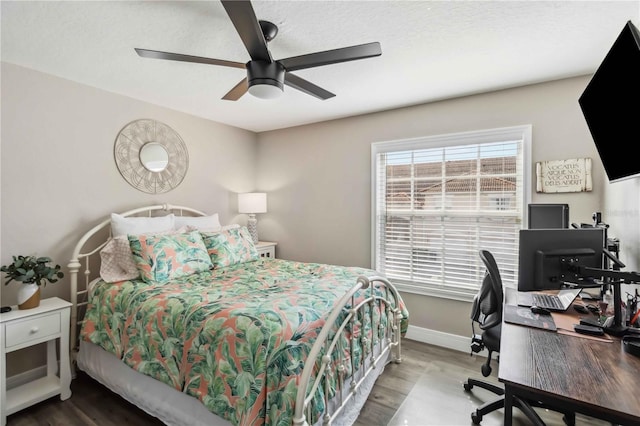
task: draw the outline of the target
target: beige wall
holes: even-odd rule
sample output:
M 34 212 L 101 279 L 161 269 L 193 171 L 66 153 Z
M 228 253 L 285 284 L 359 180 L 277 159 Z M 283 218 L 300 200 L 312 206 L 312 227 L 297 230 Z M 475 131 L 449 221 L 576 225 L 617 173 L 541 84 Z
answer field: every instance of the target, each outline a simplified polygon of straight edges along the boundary
M 531 202 L 570 204 L 571 222 L 591 222 L 591 212 L 602 211 L 603 169 L 580 110 L 577 100 L 588 81 L 587 77 L 552 82 L 327 122 L 259 134 L 257 187 L 269 193 L 269 212 L 258 219 L 261 238 L 278 242 L 278 256 L 288 259 L 369 267 L 371 263 L 371 180 L 370 149 L 373 142 L 529 124 L 533 127 L 532 164 L 538 161 L 588 157 L 593 159 L 594 190 L 588 193 L 554 194 L 531 194 Z M 464 336 L 470 333 L 469 303 L 409 294 L 404 294 L 411 315 L 410 322 L 413 326 Z
M 240 222 L 247 219 L 237 215 L 236 193 L 255 190 L 256 135 L 251 132 L 216 123 L 2 62 L 1 196 L 1 262 L 6 265 L 14 254 L 48 255 L 65 270 L 74 246 L 82 234 L 108 214 L 146 205 L 168 203 L 191 206 L 211 213 L 218 212 L 223 223 Z M 161 195 L 145 194 L 130 186 L 120 175 L 115 164 L 113 151 L 116 135 L 128 123 L 139 118 L 153 118 L 170 126 L 183 138 L 189 152 L 189 170 L 179 188 Z M 60 282 L 44 287 L 42 297 L 58 296 L 69 301 L 68 276 Z M 1 285 L 0 304 L 5 305 L 16 304 L 17 283 L 7 286 Z

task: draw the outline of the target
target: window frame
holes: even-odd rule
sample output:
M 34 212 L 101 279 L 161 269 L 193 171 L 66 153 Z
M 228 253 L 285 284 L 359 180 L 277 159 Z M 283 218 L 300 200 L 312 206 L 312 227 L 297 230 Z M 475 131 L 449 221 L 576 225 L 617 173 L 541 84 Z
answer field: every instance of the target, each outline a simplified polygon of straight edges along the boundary
M 531 199 L 532 177 L 531 150 L 532 124 L 506 127 L 428 136 L 408 139 L 374 142 L 371 145 L 371 262 L 373 270 L 378 268 L 376 262 L 377 256 L 376 249 L 378 238 L 377 215 L 378 201 L 377 197 L 379 192 L 378 183 L 377 155 L 381 153 L 451 147 L 456 146 L 488 143 L 512 140 L 522 140 L 522 155 L 523 159 L 522 182 L 521 230 L 527 222 L 528 214 L 527 207 Z M 464 301 L 471 301 L 478 290 L 472 292 L 465 288 L 450 286 L 445 289 L 441 288 L 408 286 L 397 281 L 396 286 L 400 291 L 431 296 Z M 515 287 L 516 283 L 503 282 L 506 286 Z M 478 283 L 478 289 L 481 283 L 479 278 Z

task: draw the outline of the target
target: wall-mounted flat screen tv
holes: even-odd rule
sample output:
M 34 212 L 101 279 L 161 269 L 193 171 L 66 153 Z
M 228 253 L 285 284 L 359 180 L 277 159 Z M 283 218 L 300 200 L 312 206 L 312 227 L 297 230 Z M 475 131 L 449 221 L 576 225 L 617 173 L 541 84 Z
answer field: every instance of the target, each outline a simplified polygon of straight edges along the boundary
M 640 137 L 640 30 L 629 20 L 598 68 L 579 99 L 579 103 L 610 183 L 640 175 L 640 158 L 629 154 L 637 147 Z

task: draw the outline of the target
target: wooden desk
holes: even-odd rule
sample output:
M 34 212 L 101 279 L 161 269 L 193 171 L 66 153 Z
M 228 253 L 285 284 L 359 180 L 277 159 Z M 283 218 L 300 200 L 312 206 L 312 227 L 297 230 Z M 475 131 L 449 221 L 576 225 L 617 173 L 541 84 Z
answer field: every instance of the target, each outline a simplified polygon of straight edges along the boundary
M 601 342 L 502 322 L 499 373 L 499 379 L 505 387 L 504 425 L 512 425 L 513 396 L 540 401 L 551 406 L 570 410 L 618 424 L 640 425 L 640 358 L 624 352 L 619 338 L 613 338 L 613 342 Z M 505 303 L 516 304 L 516 290 L 509 288 L 505 290 Z M 574 313 L 578 322 L 579 315 L 572 309 L 570 313 Z

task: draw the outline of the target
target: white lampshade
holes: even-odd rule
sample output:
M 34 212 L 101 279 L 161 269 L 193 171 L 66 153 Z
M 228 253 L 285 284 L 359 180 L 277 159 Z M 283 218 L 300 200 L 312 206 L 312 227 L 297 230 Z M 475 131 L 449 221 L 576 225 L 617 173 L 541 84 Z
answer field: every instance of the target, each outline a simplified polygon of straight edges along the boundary
M 267 213 L 267 200 L 266 193 L 242 193 L 238 195 L 238 209 L 239 213 L 255 214 L 258 213 Z

